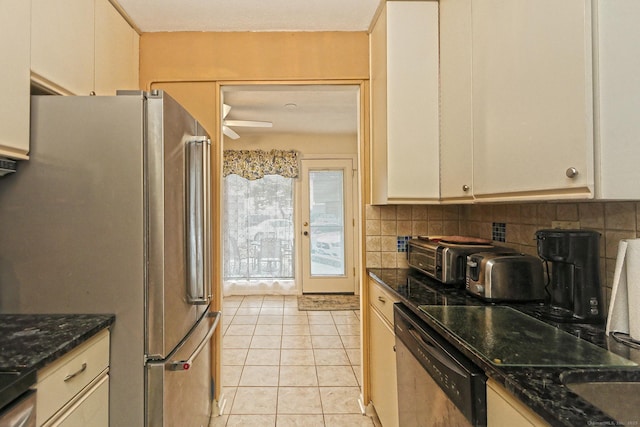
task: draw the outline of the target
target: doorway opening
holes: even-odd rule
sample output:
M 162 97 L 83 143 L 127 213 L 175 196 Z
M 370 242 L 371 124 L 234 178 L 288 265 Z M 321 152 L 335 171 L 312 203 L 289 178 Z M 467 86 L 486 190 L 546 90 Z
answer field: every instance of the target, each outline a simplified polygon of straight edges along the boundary
M 279 150 L 296 151 L 300 164 L 309 159 L 350 159 L 355 167 L 349 169 L 350 183 L 357 165 L 360 131 L 360 84 L 237 84 L 220 85 L 221 121 L 220 134 L 223 151 L 261 151 Z M 268 175 L 251 182 L 232 174 L 224 177 L 221 202 L 223 233 L 222 246 L 223 276 L 223 295 L 263 295 L 276 294 L 295 295 L 303 293 L 304 253 L 304 244 L 301 196 L 310 189 L 300 185 L 303 177 L 284 178 L 277 175 Z M 337 225 L 342 231 L 330 233 L 321 223 L 332 212 L 314 212 L 314 220 L 318 221 L 315 244 L 316 269 L 323 267 L 339 268 L 341 278 L 347 267 L 354 284 L 348 292 L 358 293 L 356 282 L 358 237 L 355 215 L 341 218 L 345 222 Z M 344 201 L 353 212 L 359 213 L 357 191 L 358 185 L 354 184 L 356 196 Z M 330 288 L 319 287 L 315 292 L 339 292 Z M 343 231 L 347 222 L 352 230 L 347 236 Z M 345 255 L 345 238 L 349 239 L 349 253 Z M 321 247 L 328 244 L 328 251 Z

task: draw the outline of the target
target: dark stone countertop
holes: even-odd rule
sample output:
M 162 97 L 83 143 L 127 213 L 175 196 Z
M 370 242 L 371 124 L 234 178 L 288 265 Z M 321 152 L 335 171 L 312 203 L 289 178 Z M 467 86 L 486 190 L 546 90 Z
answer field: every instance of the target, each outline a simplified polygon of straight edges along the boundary
M 463 289 L 447 287 L 425 275 L 412 269 L 368 269 L 369 276 L 384 286 L 399 298 L 401 302 L 450 342 L 471 360 L 484 370 L 487 376 L 498 382 L 546 421 L 554 426 L 620 425 L 621 424 L 570 391 L 561 381 L 561 375 L 571 372 L 579 373 L 583 371 L 594 372 L 603 380 L 616 374 L 623 369 L 640 381 L 640 368 L 605 368 L 591 367 L 587 368 L 565 367 L 536 367 L 498 366 L 489 362 L 475 349 L 417 308 L 421 305 L 493 305 L 471 296 Z M 640 359 L 640 350 L 635 350 L 617 342 L 605 334 L 603 325 L 565 324 L 544 321 L 547 323 L 637 363 Z M 504 304 L 537 318 L 536 309 L 540 304 Z
M 108 314 L 0 314 L 0 409 L 36 383 L 36 371 L 54 361 L 90 338 L 102 330 L 112 325 L 116 316 Z

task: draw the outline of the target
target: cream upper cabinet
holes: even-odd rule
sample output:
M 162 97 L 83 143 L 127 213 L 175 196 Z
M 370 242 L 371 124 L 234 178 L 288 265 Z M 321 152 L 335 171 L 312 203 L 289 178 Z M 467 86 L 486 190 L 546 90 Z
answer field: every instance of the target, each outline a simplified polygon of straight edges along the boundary
M 440 50 L 440 184 L 442 201 L 460 203 L 473 201 L 473 142 L 472 87 L 472 49 L 471 0 L 439 0 Z
M 63 94 L 78 95 L 87 95 L 94 92 L 101 95 L 114 95 L 116 89 L 138 89 L 138 35 L 107 0 L 33 0 L 32 25 L 31 65 L 32 79 L 42 85 Z
M 15 159 L 26 159 L 29 151 L 29 126 L 30 104 L 29 100 L 30 26 L 31 1 L 27 0 L 1 0 L 0 5 L 0 51 L 3 63 L 0 81 L 0 134 L 0 157 L 9 157 Z
M 640 19 L 640 3 L 633 0 L 569 0 L 558 3 L 552 0 L 474 0 L 472 10 L 473 181 L 472 190 L 477 201 L 490 200 L 595 198 L 607 200 L 640 199 L 640 168 L 636 165 L 640 155 L 640 121 L 636 118 L 640 107 L 640 29 L 637 24 Z M 443 145 L 449 142 L 443 136 Z
M 372 204 L 437 202 L 440 197 L 439 185 L 438 50 L 438 3 L 434 1 L 388 1 L 383 3 L 383 9 L 373 27 L 370 39 L 371 85 L 371 198 Z
M 65 93 L 79 95 L 88 95 L 94 88 L 94 2 L 86 0 L 32 0 L 32 19 L 31 68 L 34 80 Z
M 640 64 L 640 2 L 636 0 L 597 0 L 595 4 L 594 12 L 597 30 L 594 36 L 595 42 L 594 60 L 597 72 L 595 81 L 596 109 L 596 153 L 596 199 L 640 199 L 640 168 L 638 164 L 640 157 Z
M 95 91 L 97 95 L 115 95 L 117 90 L 139 88 L 138 76 L 139 40 L 138 35 L 107 0 L 96 0 L 95 5 Z
M 559 2 L 552 0 L 474 0 L 472 9 L 473 77 L 473 192 L 476 199 L 561 198 L 593 198 L 594 174 L 592 51 L 592 26 L 590 1 L 570 0 Z

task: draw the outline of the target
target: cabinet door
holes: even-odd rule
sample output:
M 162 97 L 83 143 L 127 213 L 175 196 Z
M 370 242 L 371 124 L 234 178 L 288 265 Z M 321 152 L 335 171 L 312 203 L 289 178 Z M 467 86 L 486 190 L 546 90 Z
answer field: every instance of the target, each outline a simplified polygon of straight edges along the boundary
M 87 95 L 94 89 L 94 2 L 86 0 L 32 0 L 32 14 L 31 71 L 36 74 L 35 79 L 40 80 L 47 86 L 53 87 L 64 93 L 79 95 Z
M 542 427 L 549 425 L 530 409 L 516 398 L 508 393 L 505 389 L 494 381 L 490 379 L 486 382 L 487 388 L 487 425 L 492 426 L 529 427 Z
M 411 203 L 423 201 L 438 201 L 439 195 L 438 54 L 438 3 L 434 1 L 386 1 L 382 14 L 374 26 L 371 37 L 372 168 L 371 173 L 373 204 L 400 203 Z
M 473 47 L 474 197 L 479 198 L 521 196 L 525 198 L 538 197 L 593 197 L 593 112 L 591 20 L 590 2 L 583 0 L 568 0 L 560 2 L 552 0 L 474 0 L 472 13 Z M 575 168 L 576 174 L 566 173 L 569 168 Z
M 609 199 L 640 199 L 640 169 L 637 164 L 640 157 L 640 121 L 637 116 L 640 109 L 640 27 L 640 3 L 636 0 L 619 0 L 613 1 L 597 0 L 597 49 L 598 79 L 597 83 L 598 115 L 598 137 L 596 160 L 599 167 L 599 176 L 596 182 L 597 197 Z
M 95 5 L 95 91 L 97 95 L 115 95 L 116 90 L 137 89 L 139 85 L 138 80 L 138 35 L 110 3 L 106 0 L 96 0 Z
M 2 76 L 0 80 L 0 133 L 0 155 L 18 159 L 25 159 L 29 150 L 29 109 L 30 73 L 29 69 L 30 59 L 30 2 L 23 0 L 1 0 L 0 5 L 0 50 L 4 64 L 2 68 Z
M 392 327 L 386 323 L 381 315 L 370 306 L 371 315 L 370 330 L 370 361 L 371 395 L 372 402 L 383 427 L 398 427 L 398 406 L 397 383 L 395 352 L 395 337 Z
M 439 0 L 440 16 L 440 141 L 440 182 L 442 199 L 459 202 L 467 200 L 472 202 L 473 158 L 472 88 L 472 43 L 471 20 L 471 0 Z

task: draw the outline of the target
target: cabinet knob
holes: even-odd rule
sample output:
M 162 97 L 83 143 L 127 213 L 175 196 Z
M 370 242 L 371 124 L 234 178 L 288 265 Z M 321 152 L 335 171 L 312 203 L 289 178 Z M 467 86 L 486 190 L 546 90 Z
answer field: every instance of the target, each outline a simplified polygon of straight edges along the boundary
M 380 296 L 378 296 L 378 301 L 380 301 L 382 303 L 386 303 L 386 299 L 384 297 Z
M 566 170 L 566 176 L 569 178 L 573 178 L 577 176 L 578 175 L 578 171 L 575 167 L 571 167 Z
M 468 184 L 467 186 L 466 184 L 462 186 L 462 190 L 465 192 L 469 191 L 470 188 Z

